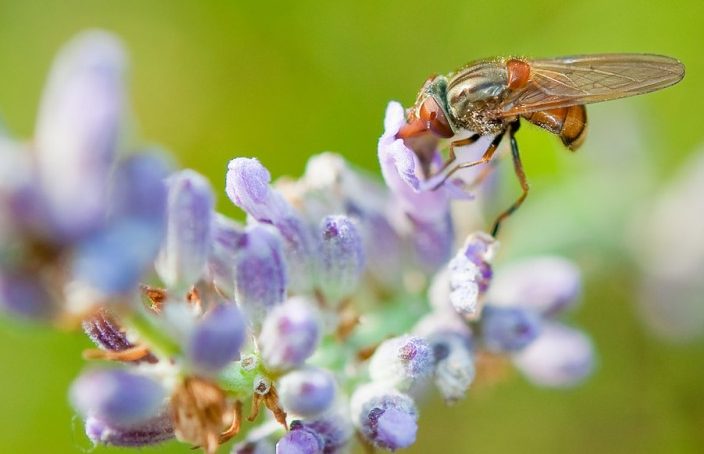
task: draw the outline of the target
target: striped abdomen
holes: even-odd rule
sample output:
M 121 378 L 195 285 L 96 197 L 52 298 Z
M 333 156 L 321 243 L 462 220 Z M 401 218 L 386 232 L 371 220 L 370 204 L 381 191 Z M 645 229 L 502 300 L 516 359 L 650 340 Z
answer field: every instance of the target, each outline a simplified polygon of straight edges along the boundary
M 534 124 L 543 128 L 559 136 L 566 147 L 573 151 L 580 147 L 586 137 L 587 127 L 586 110 L 584 105 L 576 105 L 568 107 L 523 114 L 522 117 Z

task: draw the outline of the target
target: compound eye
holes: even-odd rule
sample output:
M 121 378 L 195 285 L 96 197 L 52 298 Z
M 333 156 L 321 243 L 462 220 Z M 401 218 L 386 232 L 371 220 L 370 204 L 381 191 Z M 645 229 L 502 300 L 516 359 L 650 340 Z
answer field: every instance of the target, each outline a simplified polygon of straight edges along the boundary
M 427 124 L 427 128 L 436 135 L 443 138 L 449 138 L 455 136 L 443 111 L 433 97 L 428 97 L 423 102 L 419 110 L 419 118 Z

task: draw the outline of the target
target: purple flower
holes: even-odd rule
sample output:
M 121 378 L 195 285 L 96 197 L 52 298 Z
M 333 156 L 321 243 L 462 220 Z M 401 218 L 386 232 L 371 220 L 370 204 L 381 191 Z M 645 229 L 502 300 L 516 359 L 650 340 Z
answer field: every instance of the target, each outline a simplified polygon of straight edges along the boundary
M 291 208 L 279 193 L 270 188 L 271 176 L 269 172 L 256 158 L 235 158 L 229 162 L 226 180 L 226 193 L 233 203 L 242 209 L 259 222 L 274 223 L 278 220 L 289 215 Z
M 355 291 L 360 281 L 365 261 L 361 238 L 355 224 L 345 216 L 327 216 L 320 224 L 321 244 L 320 263 L 318 276 L 320 289 L 330 302 L 334 305 Z
M 193 330 L 186 346 L 185 353 L 190 365 L 197 371 L 209 374 L 214 374 L 232 362 L 240 359 L 240 349 L 245 340 L 246 334 L 246 323 L 239 309 L 233 304 L 227 304 L 223 303 L 216 306 L 202 317 Z
M 481 275 L 479 268 L 463 254 L 459 254 L 452 259 L 448 266 L 449 275 L 448 273 L 450 293 L 448 294 L 450 304 L 458 314 L 467 317 L 475 317 L 479 310 L 478 302 L 479 296 L 479 286 L 478 281 Z
M 169 188 L 167 210 L 167 228 L 166 237 L 156 264 L 159 275 L 169 288 L 179 293 L 185 293 L 203 274 L 210 249 L 214 199 L 210 185 L 204 177 L 191 170 L 184 170 L 169 178 Z
M 472 335 L 469 326 L 453 311 L 442 310 L 429 313 L 418 322 L 414 329 L 414 333 L 424 337 L 433 351 L 434 363 L 433 381 L 446 402 L 451 403 L 463 398 L 467 390 L 473 381 L 475 376 Z
M 575 305 L 581 290 L 581 279 L 579 269 L 570 261 L 560 257 L 545 256 L 532 258 L 516 262 L 504 267 L 496 274 L 488 298 L 493 305 L 508 306 L 518 306 L 530 309 L 537 312 L 546 317 L 553 317 Z
M 432 349 L 425 340 L 419 337 L 406 335 L 386 340 L 379 345 L 369 363 L 369 371 L 371 379 L 376 382 L 385 383 L 402 391 L 407 391 L 415 385 L 421 383 L 432 374 L 434 361 Z
M 287 287 L 287 270 L 284 259 L 281 241 L 278 235 L 269 228 L 262 225 L 254 225 L 247 228 L 244 234 L 238 240 L 234 263 L 235 273 L 235 300 L 245 312 L 248 318 L 255 326 L 259 326 L 266 315 L 270 310 L 284 301 Z
M 156 416 L 140 423 L 130 426 L 123 426 L 110 424 L 95 417 L 88 417 L 85 423 L 85 428 L 86 434 L 95 445 L 100 444 L 124 447 L 139 447 L 157 444 L 174 438 L 174 427 L 168 413 L 165 411 Z
M 61 51 L 54 64 L 42 100 L 36 131 L 36 158 L 40 184 L 52 222 L 60 236 L 74 238 L 92 231 L 103 223 L 107 202 L 107 181 L 117 150 L 117 141 L 124 109 L 123 78 L 125 59 L 120 43 L 112 36 L 104 32 L 92 31 L 78 36 Z
M 468 318 L 476 317 L 480 308 L 478 302 L 479 296 L 487 290 L 492 274 L 491 267 L 489 263 L 493 256 L 495 245 L 495 240 L 487 234 L 479 232 L 468 237 L 464 245 L 448 265 L 449 273 L 449 286 L 450 292 L 448 296 L 451 306 L 461 315 Z
M 207 264 L 210 278 L 219 291 L 227 296 L 233 296 L 235 291 L 235 284 L 236 280 L 235 269 L 236 258 L 239 244 L 245 234 L 244 228 L 237 223 L 217 213 L 213 221 L 212 244 L 211 250 Z
M 304 439 L 314 439 L 319 440 L 320 444 L 321 453 L 326 454 L 341 454 L 349 451 L 347 448 L 354 433 L 354 428 L 347 403 L 347 399 L 338 399 L 334 403 L 327 411 L 315 417 L 310 417 L 303 419 L 295 419 L 290 424 L 290 432 L 299 431 L 307 432 L 313 436 Z M 302 439 L 305 436 L 299 435 Z M 278 445 L 283 447 L 288 445 Z
M 164 404 L 166 393 L 161 384 L 146 376 L 117 369 L 110 370 L 94 370 L 83 373 L 72 385 L 70 395 L 74 407 L 82 414 L 86 416 L 92 416 L 107 424 L 119 427 L 131 427 L 146 421 L 156 416 Z
M 504 307 L 488 305 L 483 309 L 481 321 L 481 332 L 483 343 L 488 350 L 494 353 L 519 351 L 531 343 L 539 336 L 541 327 L 541 320 L 538 314 L 531 310 L 520 307 Z
M 305 360 L 313 354 L 320 340 L 321 334 L 319 315 L 310 302 L 301 297 L 294 297 L 272 310 L 264 321 L 259 338 L 259 345 L 263 362 L 269 368 L 275 370 L 288 370 L 303 364 Z
M 556 322 L 544 324 L 541 335 L 531 344 L 513 357 L 514 364 L 530 381 L 537 385 L 551 387 L 568 387 L 576 385 L 585 379 L 594 370 L 594 353 L 592 343 L 588 337 L 580 331 Z
M 278 231 L 283 241 L 285 257 L 289 272 L 289 290 L 297 292 L 303 292 L 311 290 L 316 281 L 315 276 L 316 267 L 315 256 L 315 252 L 317 245 L 316 240 L 313 235 L 313 229 L 307 224 L 295 212 L 291 211 L 291 214 L 276 221 L 273 225 Z
M 304 427 L 300 425 L 292 424 L 291 429 L 284 437 L 280 439 L 276 446 L 276 454 L 323 454 L 324 442 L 314 431 L 308 430 Z
M 307 163 L 305 176 L 288 191 L 294 193 L 293 197 L 301 200 L 301 206 L 307 218 L 316 222 L 332 213 L 344 213 L 354 221 L 362 239 L 368 278 L 389 289 L 398 287 L 401 277 L 403 246 L 400 235 L 392 225 L 388 217 L 394 206 L 385 185 L 380 184 L 378 180 L 355 169 L 339 155 L 328 152 L 310 158 Z
M 108 223 L 104 228 L 79 242 L 74 260 L 75 277 L 81 283 L 105 295 L 123 294 L 134 289 L 146 270 L 151 267 L 162 243 L 165 231 L 166 197 L 166 187 L 164 181 L 168 171 L 168 166 L 162 155 L 152 152 L 143 152 L 134 154 L 119 162 L 113 174 Z
M 336 387 L 335 380 L 330 372 L 323 369 L 307 367 L 289 373 L 281 378 L 279 386 L 279 395 L 285 409 L 290 412 L 300 416 L 310 418 L 320 414 L 327 410 L 332 404 L 336 394 Z
M 280 194 L 269 186 L 271 179 L 269 172 L 256 159 L 236 158 L 229 162 L 227 177 L 226 191 L 232 202 L 241 208 L 257 221 L 273 225 L 278 231 L 284 243 L 284 250 L 289 268 L 289 286 L 292 291 L 304 291 L 310 289 L 314 281 L 313 276 L 315 263 L 313 259 L 315 244 L 311 229 L 300 217 L 293 208 Z
M 154 229 L 156 239 L 160 242 L 166 226 L 167 187 L 165 181 L 170 171 L 170 166 L 164 154 L 156 151 L 143 151 L 145 152 L 135 153 L 117 163 L 112 179 L 109 205 L 110 209 L 109 215 L 111 219 L 131 219 L 150 224 Z
M 418 416 L 415 404 L 410 397 L 399 392 L 372 385 L 367 385 L 357 389 L 351 398 L 352 419 L 362 436 L 369 442 L 376 447 L 393 451 L 411 446 L 415 441 L 417 429 L 417 420 Z
M 451 403 L 463 398 L 474 379 L 476 371 L 472 352 L 466 339 L 454 333 L 436 333 L 428 340 L 433 349 L 435 359 L 434 382 L 438 390 L 447 403 Z
M 401 210 L 419 222 L 433 222 L 443 218 L 447 215 L 449 208 L 449 202 L 452 192 L 444 184 L 436 190 L 422 190 L 422 172 L 419 160 L 415 153 L 405 145 L 402 139 L 396 139 L 396 135 L 401 127 L 405 122 L 404 108 L 397 102 L 390 102 L 387 108 L 384 123 L 385 130 L 378 143 L 378 155 L 384 180 L 396 198 Z

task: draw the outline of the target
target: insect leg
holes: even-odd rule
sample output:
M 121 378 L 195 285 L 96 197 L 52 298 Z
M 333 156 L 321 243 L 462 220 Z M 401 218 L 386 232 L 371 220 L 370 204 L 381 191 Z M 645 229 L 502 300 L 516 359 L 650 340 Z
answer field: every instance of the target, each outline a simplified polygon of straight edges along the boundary
M 473 144 L 482 137 L 478 134 L 474 134 L 466 138 L 451 142 L 449 148 L 449 152 L 448 154 L 449 158 L 447 162 L 446 166 L 453 162 L 456 159 L 456 155 L 454 151 L 455 147 L 459 147 Z
M 434 175 L 434 177 L 440 177 L 439 181 L 433 184 L 432 188 L 433 190 L 438 188 L 450 177 L 459 170 L 476 166 L 490 161 L 494 154 L 505 133 L 504 131 L 494 138 L 490 145 L 479 160 L 458 164 L 451 166 L 452 163 L 456 158 L 454 151 L 454 147 L 473 143 L 481 137 L 480 135 L 476 134 L 465 139 L 459 140 L 451 143 L 450 148 L 450 158 L 441 171 Z M 440 176 L 444 172 L 446 173 Z
M 511 125 L 509 133 L 514 170 L 518 179 L 522 189 L 522 193 L 514 203 L 507 209 L 499 215 L 493 225 L 491 234 L 495 237 L 499 230 L 502 221 L 508 217 L 519 208 L 527 196 L 529 190 L 529 186 L 522 165 L 519 153 L 517 142 L 515 138 L 515 133 L 518 129 L 520 123 L 516 122 Z
M 473 191 L 483 183 L 491 174 L 495 169 L 496 165 L 496 161 L 492 161 L 482 168 L 478 176 L 474 178 L 471 182 L 465 184 L 464 186 L 465 190 L 469 191 Z

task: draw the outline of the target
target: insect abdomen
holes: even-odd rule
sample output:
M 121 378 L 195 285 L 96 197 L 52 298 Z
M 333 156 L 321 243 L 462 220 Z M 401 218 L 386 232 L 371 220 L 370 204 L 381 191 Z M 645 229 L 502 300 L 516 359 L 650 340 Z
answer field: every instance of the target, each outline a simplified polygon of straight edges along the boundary
M 585 139 L 587 130 L 587 125 L 586 110 L 584 105 L 577 105 L 569 107 L 523 114 L 522 117 L 534 124 L 543 128 L 559 136 L 566 147 L 573 151 L 579 148 Z

